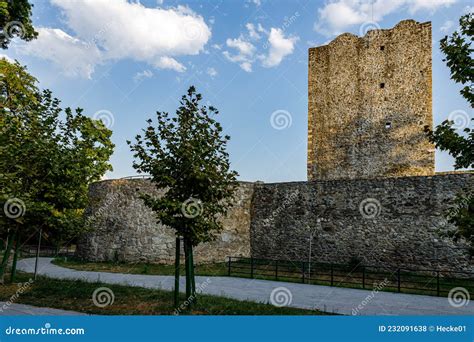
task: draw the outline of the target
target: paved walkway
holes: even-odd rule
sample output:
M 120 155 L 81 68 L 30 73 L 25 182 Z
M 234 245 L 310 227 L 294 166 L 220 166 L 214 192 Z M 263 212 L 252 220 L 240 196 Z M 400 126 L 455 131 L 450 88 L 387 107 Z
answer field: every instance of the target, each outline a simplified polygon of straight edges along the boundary
M 215 277 L 197 276 L 196 281 L 196 287 L 202 289 L 202 293 L 240 300 L 269 303 L 273 290 L 275 302 L 289 304 L 286 306 L 308 309 L 317 309 L 323 311 L 349 315 L 353 314 L 353 310 L 362 307 L 357 311 L 357 315 L 474 315 L 474 299 L 466 305 L 458 308 L 451 306 L 447 298 L 386 292 L 379 292 L 374 295 L 371 291 L 365 290 L 343 288 L 240 278 L 228 277 Z M 172 290 L 174 286 L 174 276 L 168 276 L 128 274 L 85 271 L 79 271 L 58 266 L 51 264 L 52 258 L 39 258 L 39 274 L 53 278 L 64 279 L 77 279 L 89 282 L 100 282 L 110 284 L 117 284 L 167 290 Z M 27 272 L 34 272 L 34 258 L 19 260 L 18 269 Z M 185 288 L 183 276 L 181 282 L 181 289 Z
M 0 302 L 0 308 L 2 308 L 0 312 L 0 316 L 6 316 L 29 315 L 33 315 L 37 316 L 38 315 L 42 316 L 45 315 L 66 316 L 73 315 L 87 315 L 84 313 L 48 308 L 34 306 L 21 304 L 11 304 L 9 305 L 5 302 Z M 4 304 L 6 307 L 4 308 Z

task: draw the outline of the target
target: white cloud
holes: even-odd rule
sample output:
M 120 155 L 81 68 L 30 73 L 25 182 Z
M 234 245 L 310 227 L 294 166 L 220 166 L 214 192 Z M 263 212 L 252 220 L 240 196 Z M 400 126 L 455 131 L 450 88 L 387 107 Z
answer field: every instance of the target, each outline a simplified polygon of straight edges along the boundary
M 79 55 L 72 60 L 78 64 L 77 73 L 90 77 L 96 63 L 109 60 L 130 59 L 147 63 L 156 67 L 171 69 L 181 72 L 186 68 L 174 58 L 186 55 L 196 55 L 204 51 L 204 47 L 210 38 L 211 33 L 202 16 L 197 14 L 187 7 L 181 6 L 170 8 L 147 8 L 138 2 L 132 3 L 122 0 L 82 0 L 78 1 L 60 0 L 50 0 L 61 9 L 67 26 L 74 33 L 74 37 L 56 29 L 41 29 L 48 39 L 41 38 L 28 44 L 38 43 L 34 49 L 24 45 L 30 54 L 34 54 L 42 58 L 50 60 L 66 69 L 72 64 L 68 59 L 72 55 L 64 48 L 66 44 L 75 48 Z M 82 45 L 91 46 L 99 56 L 88 57 L 82 53 L 84 49 L 78 49 Z M 49 44 L 57 50 L 53 53 Z M 63 49 L 57 48 L 61 41 Z M 50 38 L 55 35 L 55 39 Z
M 147 69 L 136 73 L 133 78 L 135 82 L 140 82 L 145 79 L 147 78 L 151 78 L 154 75 L 152 71 Z
M 444 7 L 448 7 L 456 2 L 458 0 L 405 0 L 408 6 L 409 11 L 412 15 L 418 11 L 423 10 L 427 10 L 432 13 L 438 9 L 439 8 Z
M 212 78 L 218 75 L 218 73 L 216 69 L 212 67 L 207 68 L 207 71 L 206 71 L 208 75 L 212 77 Z
M 371 22 L 377 22 L 383 19 L 387 15 L 396 11 L 405 10 L 412 14 L 422 10 L 427 10 L 433 12 L 440 8 L 449 6 L 456 2 L 456 0 L 375 0 L 332 0 L 321 8 L 318 9 L 318 19 L 313 28 L 318 32 L 328 36 L 339 34 L 351 26 Z
M 286 38 L 283 31 L 278 28 L 271 28 L 270 33 L 268 38 L 269 48 L 269 52 L 267 56 L 262 57 L 262 65 L 265 67 L 272 67 L 276 66 L 280 64 L 284 57 L 293 53 L 295 44 L 298 39 L 297 37 L 290 37 Z
M 169 69 L 174 70 L 178 72 L 184 72 L 186 69 L 186 67 L 177 61 L 173 58 L 164 56 L 166 57 L 159 57 L 152 65 L 158 68 L 165 69 Z
M 223 51 L 223 55 L 230 61 L 234 63 L 238 63 L 241 68 L 247 72 L 252 72 L 254 62 L 259 60 L 264 67 L 274 67 L 279 65 L 285 57 L 293 53 L 296 41 L 300 38 L 293 36 L 285 37 L 284 31 L 280 28 L 272 28 L 268 32 L 260 23 L 256 26 L 251 23 L 246 23 L 247 32 L 242 34 L 238 38 L 232 39 L 227 39 L 226 42 L 227 47 L 237 50 L 234 54 L 228 51 Z M 266 37 L 268 41 L 263 45 L 263 49 L 268 47 L 268 53 L 258 53 L 259 48 L 250 42 L 252 40 L 256 45 L 263 36 Z
M 241 55 L 248 56 L 252 56 L 254 53 L 256 49 L 254 45 L 252 43 L 245 41 L 243 37 L 240 37 L 236 39 L 227 39 L 225 44 L 229 47 L 237 49 Z
M 237 50 L 237 54 L 232 54 L 228 51 L 223 51 L 223 55 L 230 61 L 235 63 L 239 63 L 240 67 L 247 72 L 251 72 L 252 70 L 251 65 L 255 58 L 256 47 L 251 43 L 246 40 L 242 34 L 239 38 L 233 39 L 227 39 L 226 44 L 229 48 L 233 48 Z
M 250 0 L 250 2 L 257 6 L 257 7 L 261 5 L 261 0 Z
M 89 44 L 71 36 L 60 29 L 38 28 L 38 39 L 16 45 L 15 48 L 20 54 L 33 55 L 52 62 L 60 67 L 63 73 L 71 77 L 80 76 L 90 78 L 96 65 L 102 62 L 100 52 L 94 44 Z
M 443 23 L 444 24 L 440 27 L 440 31 L 444 33 L 446 33 L 454 26 L 454 22 L 450 20 L 448 20 Z
M 240 66 L 244 71 L 248 72 L 252 72 L 252 64 L 249 62 L 244 62 L 240 64 Z
M 247 29 L 249 34 L 249 37 L 254 40 L 259 40 L 261 37 L 259 33 L 258 34 L 256 27 L 255 29 L 255 25 L 251 23 L 247 23 L 246 26 Z M 260 26 L 261 28 L 261 25 Z

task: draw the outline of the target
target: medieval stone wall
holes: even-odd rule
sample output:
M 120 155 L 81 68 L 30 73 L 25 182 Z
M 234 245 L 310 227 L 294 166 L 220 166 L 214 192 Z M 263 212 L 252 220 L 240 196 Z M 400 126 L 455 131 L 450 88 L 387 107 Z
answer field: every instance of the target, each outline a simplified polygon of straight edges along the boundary
M 77 257 L 93 261 L 113 261 L 170 263 L 174 261 L 175 253 L 175 236 L 173 230 L 156 222 L 153 212 L 144 205 L 143 201 L 139 196 L 141 192 L 159 196 L 161 192 L 147 179 L 118 179 L 98 182 L 91 185 L 89 192 L 90 204 L 85 213 L 95 228 L 93 232 L 85 235 L 78 244 Z M 234 205 L 226 217 L 222 219 L 225 228 L 216 241 L 198 246 L 195 250 L 195 263 L 201 263 L 216 261 L 224 261 L 227 255 L 250 256 L 250 206 L 254 187 L 252 183 L 242 183 L 237 190 Z
M 460 174 L 439 175 L 431 177 L 402 177 L 382 179 L 318 181 L 265 184 L 261 183 L 241 183 L 236 198 L 235 206 L 223 220 L 225 228 L 217 241 L 196 248 L 196 261 L 200 263 L 224 261 L 227 256 L 252 256 L 262 258 L 289 260 L 309 260 L 309 240 L 312 236 L 312 261 L 342 263 L 358 260 L 367 265 L 375 264 L 391 267 L 403 266 L 412 268 L 473 269 L 464 243 L 455 244 L 448 238 L 442 238 L 438 232 L 453 227 L 444 220 L 446 209 L 454 205 L 453 199 L 459 191 L 474 191 L 474 174 Z M 109 180 L 93 184 L 90 190 L 91 206 L 86 212 L 94 221 L 95 231 L 85 236 L 78 245 L 78 256 L 93 261 L 114 261 L 172 263 L 174 256 L 174 235 L 172 230 L 156 223 L 153 214 L 137 195 L 142 192 L 160 195 L 148 180 Z
M 309 49 L 308 100 L 308 180 L 364 178 L 392 176 L 432 175 L 434 171 L 434 147 L 429 143 L 423 130 L 425 124 L 432 128 L 432 116 L 431 23 L 418 23 L 412 20 L 401 21 L 392 29 L 371 30 L 363 38 L 348 33 L 341 35 L 327 45 Z
M 252 256 L 259 258 L 290 260 L 308 260 L 310 239 L 312 245 L 311 259 L 315 261 L 346 264 L 356 259 L 366 265 L 382 265 L 392 267 L 400 266 L 419 269 L 436 268 L 454 270 L 474 270 L 474 264 L 470 262 L 465 243 L 456 244 L 449 238 L 443 238 L 439 232 L 454 228 L 444 219 L 446 210 L 454 205 L 453 200 L 459 191 L 474 191 L 474 174 L 447 174 L 428 177 L 401 177 L 381 179 L 317 181 L 268 184 L 257 185 L 254 194 L 251 232 Z

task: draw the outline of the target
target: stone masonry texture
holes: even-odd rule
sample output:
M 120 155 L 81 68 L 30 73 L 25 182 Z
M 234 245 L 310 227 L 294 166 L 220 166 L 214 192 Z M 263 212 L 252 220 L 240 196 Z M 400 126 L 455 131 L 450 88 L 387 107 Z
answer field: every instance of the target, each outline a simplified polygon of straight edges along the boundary
M 404 20 L 392 29 L 371 30 L 363 38 L 347 33 L 339 36 L 327 45 L 309 49 L 308 96 L 308 180 L 365 178 L 392 176 L 432 175 L 434 171 L 434 148 L 429 142 L 423 130 L 425 125 L 432 127 L 432 103 L 431 23 L 418 23 L 412 20 Z
M 454 227 L 445 221 L 446 210 L 455 206 L 453 201 L 458 193 L 474 189 L 474 174 L 448 174 L 444 175 L 384 178 L 360 180 L 341 180 L 266 184 L 256 185 L 252 208 L 251 233 L 252 257 L 288 260 L 311 260 L 321 262 L 347 264 L 353 262 L 361 262 L 366 265 L 380 265 L 392 267 L 405 267 L 422 269 L 437 268 L 447 270 L 474 270 L 465 244 L 459 243 L 455 244 L 450 238 L 442 237 L 441 232 Z M 309 250 L 310 238 L 312 245 L 310 257 Z
M 175 253 L 175 235 L 172 229 L 157 223 L 154 213 L 144 205 L 143 200 L 139 197 L 142 192 L 159 196 L 160 192 L 148 179 L 118 179 L 98 182 L 91 185 L 89 190 L 90 206 L 86 209 L 86 214 L 93 223 L 95 230 L 81 239 L 78 245 L 77 255 L 82 258 L 93 261 L 113 261 L 170 263 L 174 261 Z M 240 183 L 235 199 L 234 206 L 228 213 L 227 217 L 223 218 L 224 230 L 216 241 L 198 246 L 195 250 L 195 263 L 201 263 L 216 261 L 224 261 L 228 255 L 250 256 L 250 206 L 254 185 L 250 183 Z
M 431 176 L 401 177 L 358 180 L 340 180 L 265 184 L 261 183 L 241 183 L 236 198 L 235 205 L 224 220 L 224 229 L 221 235 L 215 242 L 204 244 L 196 249 L 196 262 L 224 262 L 227 256 L 243 256 L 287 260 L 308 260 L 310 235 L 312 239 L 311 259 L 318 262 L 347 263 L 357 260 L 366 265 L 400 266 L 423 269 L 436 268 L 451 270 L 472 270 L 473 266 L 468 255 L 466 245 L 461 242 L 456 244 L 451 239 L 442 237 L 439 232 L 452 227 L 444 218 L 447 209 L 453 207 L 456 194 L 474 188 L 474 174 L 461 173 Z M 174 257 L 174 235 L 172 230 L 156 223 L 153 212 L 145 206 L 139 196 L 140 192 L 160 194 L 148 180 L 124 180 L 101 181 L 92 185 L 90 191 L 91 204 L 86 213 L 94 219 L 95 231 L 86 235 L 78 244 L 78 256 L 93 261 L 113 261 L 171 263 Z

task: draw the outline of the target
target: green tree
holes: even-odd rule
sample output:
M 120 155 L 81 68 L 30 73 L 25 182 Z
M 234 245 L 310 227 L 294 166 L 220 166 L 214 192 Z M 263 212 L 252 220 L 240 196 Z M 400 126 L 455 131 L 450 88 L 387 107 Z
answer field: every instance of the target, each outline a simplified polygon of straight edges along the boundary
M 471 106 L 474 106 L 474 89 L 472 83 L 474 79 L 474 62 L 472 58 L 472 55 L 474 51 L 472 44 L 474 33 L 474 13 L 468 13 L 460 18 L 459 23 L 460 27 L 459 32 L 455 31 L 451 36 L 445 36 L 440 42 L 441 51 L 447 56 L 442 60 L 445 61 L 451 72 L 451 78 L 457 83 L 464 85 L 461 91 L 461 95 L 469 102 Z
M 154 211 L 159 222 L 176 230 L 177 243 L 176 264 L 175 300 L 177 300 L 179 281 L 179 256 L 180 240 L 182 236 L 184 244 L 186 279 L 186 292 L 187 300 L 190 304 L 196 299 L 194 275 L 193 248 L 200 243 L 214 240 L 223 227 L 219 217 L 225 215 L 231 204 L 236 185 L 237 172 L 230 170 L 229 156 L 225 149 L 230 137 L 223 134 L 222 126 L 212 117 L 219 113 L 215 107 L 199 105 L 202 97 L 192 85 L 181 100 L 175 116 L 171 116 L 166 112 L 157 112 L 155 126 L 151 119 L 147 121 L 148 125 L 141 136 L 137 134 L 135 143 L 127 142 L 134 153 L 134 168 L 140 173 L 151 174 L 151 180 L 157 188 L 166 190 L 164 195 L 159 197 L 143 194 L 144 203 Z
M 5 59 L 0 59 L 0 202 L 3 208 L 3 214 L 0 218 L 0 229 L 9 242 L 5 251 L 0 268 L 0 276 L 2 280 L 14 241 L 41 227 L 57 241 L 71 236 L 71 232 L 76 232 L 82 229 L 70 223 L 80 222 L 76 215 L 87 205 L 88 184 L 97 180 L 112 166 L 107 162 L 115 146 L 110 141 L 112 132 L 104 126 L 102 122 L 91 119 L 82 115 L 82 108 L 73 111 L 69 108 L 63 110 L 58 99 L 52 97 L 51 91 L 47 90 L 40 91 L 36 86 L 37 82 L 18 62 L 10 63 Z
M 446 56 L 444 60 L 451 71 L 451 79 L 458 83 L 464 85 L 460 92 L 473 108 L 474 106 L 474 89 L 472 84 L 474 77 L 474 63 L 472 56 L 474 50 L 472 46 L 474 34 L 474 14 L 470 13 L 461 17 L 459 21 L 460 27 L 459 32 L 455 31 L 451 36 L 447 36 L 442 39 L 440 43 L 441 49 Z M 469 119 L 467 113 L 465 118 L 467 127 L 464 129 L 462 134 L 453 127 L 454 122 L 450 120 L 446 120 L 433 131 L 427 125 L 425 129 L 431 142 L 442 151 L 446 151 L 455 158 L 455 169 L 468 168 L 474 168 L 474 130 L 469 127 L 469 122 L 474 119 Z M 451 236 L 456 240 L 463 238 L 471 245 L 470 252 L 474 256 L 474 194 L 472 190 L 466 194 L 461 194 L 457 196 L 455 207 L 448 212 L 448 222 L 452 223 L 456 226 L 456 230 L 447 234 Z
M 31 18 L 33 5 L 27 0 L 0 0 L 0 41 L 2 49 L 7 49 L 12 38 L 17 37 L 26 41 L 29 41 L 36 38 L 38 35 L 33 26 Z

